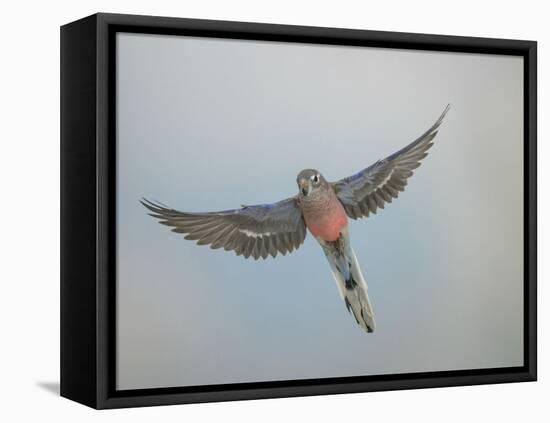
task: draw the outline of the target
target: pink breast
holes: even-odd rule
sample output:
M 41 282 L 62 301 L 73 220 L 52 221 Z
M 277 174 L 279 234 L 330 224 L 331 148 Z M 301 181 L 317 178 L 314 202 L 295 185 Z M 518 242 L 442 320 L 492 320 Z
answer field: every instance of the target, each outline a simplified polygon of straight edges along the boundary
M 336 204 L 327 211 L 323 213 L 316 213 L 312 216 L 305 216 L 306 223 L 313 236 L 323 239 L 325 241 L 334 241 L 338 239 L 342 230 L 348 224 L 347 216 L 343 207 L 339 201 L 335 201 Z

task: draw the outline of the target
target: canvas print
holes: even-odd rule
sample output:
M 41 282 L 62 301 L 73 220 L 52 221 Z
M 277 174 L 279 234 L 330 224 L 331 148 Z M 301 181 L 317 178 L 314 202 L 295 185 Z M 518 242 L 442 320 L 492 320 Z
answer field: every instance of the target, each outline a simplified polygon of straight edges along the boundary
M 161 35 L 118 33 L 116 42 L 117 160 L 116 389 L 136 389 L 390 374 L 522 366 L 523 362 L 523 65 L 522 57 Z
M 383 160 L 379 161 L 355 174 L 330 184 L 319 171 L 314 169 L 304 169 L 297 175 L 298 195 L 272 204 L 244 206 L 240 209 L 206 213 L 189 213 L 177 211 L 146 200 L 141 202 L 161 223 L 171 227 L 173 232 L 186 234 L 185 239 L 196 240 L 199 245 L 208 244 L 214 249 L 234 250 L 237 255 L 265 259 L 270 255 L 275 258 L 278 253 L 285 254 L 299 248 L 303 243 L 307 229 L 320 244 L 329 263 L 340 294 L 348 310 L 362 328 L 368 332 L 373 332 L 375 327 L 373 309 L 368 296 L 367 285 L 350 242 L 348 231 L 348 218 L 357 219 L 374 214 L 398 196 L 400 191 L 404 191 L 408 179 L 426 155 L 448 108 L 447 108 L 436 123 L 414 142 Z

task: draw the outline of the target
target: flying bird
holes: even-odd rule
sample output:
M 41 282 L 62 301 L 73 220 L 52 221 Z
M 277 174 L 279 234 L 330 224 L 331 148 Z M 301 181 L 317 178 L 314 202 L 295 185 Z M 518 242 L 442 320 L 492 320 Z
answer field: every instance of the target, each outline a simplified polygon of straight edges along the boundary
M 414 170 L 420 166 L 420 161 L 426 157 L 445 115 L 449 109 L 448 105 L 440 117 L 429 129 L 413 142 L 393 154 L 350 176 L 335 182 L 328 182 L 317 169 L 303 169 L 296 178 L 299 190 L 297 195 L 272 204 L 250 205 L 237 209 L 215 212 L 192 213 L 179 211 L 145 199 L 141 201 L 151 215 L 159 220 L 161 224 L 171 227 L 173 232 L 185 234 L 185 239 L 197 241 L 197 245 L 209 245 L 214 249 L 223 248 L 227 251 L 232 250 L 239 256 L 265 259 L 269 256 L 285 255 L 296 250 L 303 244 L 308 229 L 321 246 L 328 261 L 339 291 L 348 311 L 364 331 L 373 332 L 375 328 L 374 312 L 368 295 L 367 284 L 350 243 L 348 220 L 366 217 L 382 209 L 403 191 Z

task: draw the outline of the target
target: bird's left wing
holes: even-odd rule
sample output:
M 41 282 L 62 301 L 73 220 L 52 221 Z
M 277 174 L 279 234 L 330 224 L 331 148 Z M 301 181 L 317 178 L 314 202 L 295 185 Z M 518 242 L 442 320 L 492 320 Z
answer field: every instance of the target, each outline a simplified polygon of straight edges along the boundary
M 172 227 L 172 232 L 186 234 L 185 239 L 196 240 L 199 245 L 209 245 L 214 249 L 223 247 L 226 251 L 233 250 L 238 255 L 242 255 L 246 258 L 251 256 L 255 259 L 261 258 L 266 259 L 270 254 L 273 258 L 279 253 L 284 255 L 298 248 L 304 241 L 306 234 L 306 228 L 302 214 L 296 203 L 296 198 L 292 197 L 272 204 L 245 206 L 239 209 L 204 213 L 190 213 L 178 211 L 144 199 L 141 202 L 160 223 Z
M 432 142 L 449 108 L 448 105 L 437 121 L 423 134 L 419 138 L 400 150 L 351 176 L 332 183 L 332 185 L 348 216 L 353 219 L 368 217 L 370 213 L 376 213 L 378 208 L 384 208 L 385 203 L 390 203 L 393 199 L 398 197 L 400 191 L 404 191 L 408 178 L 413 175 L 413 170 L 419 167 L 422 159 L 428 155 L 427 151 L 433 144 Z

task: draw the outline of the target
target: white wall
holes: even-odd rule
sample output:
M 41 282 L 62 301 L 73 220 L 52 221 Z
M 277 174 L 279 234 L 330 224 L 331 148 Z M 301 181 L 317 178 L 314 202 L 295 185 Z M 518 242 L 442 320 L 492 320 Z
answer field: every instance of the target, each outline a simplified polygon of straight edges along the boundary
M 548 338 L 541 333 L 548 326 L 550 304 L 544 299 L 547 289 L 544 284 L 550 268 L 542 262 L 548 249 L 549 227 L 541 217 L 549 212 L 548 191 L 543 188 L 550 177 L 548 168 L 543 166 L 550 152 L 546 139 L 548 135 L 548 80 L 550 56 L 547 45 L 550 40 L 544 1 L 484 2 L 465 0 L 460 2 L 426 1 L 326 2 L 210 0 L 181 2 L 157 1 L 10 2 L 2 7 L 0 102 L 2 109 L 0 167 L 2 201 L 0 227 L 3 251 L 0 331 L 3 335 L 0 372 L 2 405 L 0 415 L 3 421 L 27 421 L 34 419 L 69 421 L 111 420 L 122 421 L 150 420 L 175 421 L 202 419 L 241 421 L 322 420 L 455 422 L 474 421 L 541 421 L 548 412 L 546 403 L 549 371 L 542 355 L 548 348 Z M 527 39 L 539 41 L 539 248 L 539 383 L 530 383 L 286 399 L 96 412 L 56 396 L 52 392 L 58 384 L 59 323 L 59 25 L 98 11 L 339 27 Z

